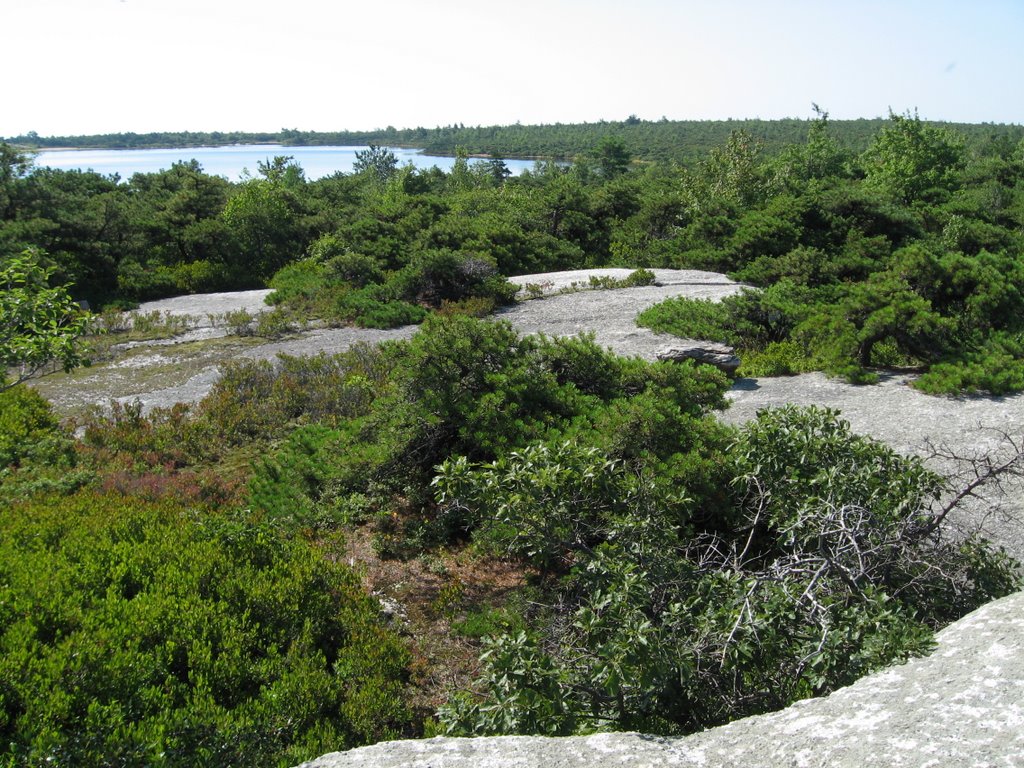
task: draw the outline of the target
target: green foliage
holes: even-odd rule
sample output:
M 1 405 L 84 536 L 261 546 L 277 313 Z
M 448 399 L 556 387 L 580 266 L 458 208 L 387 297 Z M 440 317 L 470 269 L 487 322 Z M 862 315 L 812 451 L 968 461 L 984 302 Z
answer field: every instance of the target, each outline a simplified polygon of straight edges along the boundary
M 332 424 L 366 414 L 377 397 L 387 391 L 392 365 L 380 348 L 358 343 L 342 354 L 301 357 L 280 356 L 276 365 L 266 361 L 239 361 L 226 365 L 212 391 L 198 407 L 199 422 L 213 428 L 216 435 L 230 443 L 236 443 L 251 438 L 264 438 L 282 435 L 290 423 L 303 420 Z
M 239 336 L 249 336 L 254 335 L 254 324 L 255 316 L 247 310 L 243 308 L 236 310 L 226 312 L 223 317 L 225 325 L 229 334 Z
M 290 314 L 277 307 L 271 310 L 258 313 L 254 319 L 253 335 L 268 339 L 280 339 L 295 330 Z
M 226 257 L 231 261 L 245 268 L 248 285 L 257 285 L 268 280 L 287 263 L 297 260 L 305 249 L 307 237 L 302 198 L 299 190 L 304 182 L 292 179 L 296 175 L 282 171 L 269 174 L 267 178 L 251 178 L 242 182 L 227 201 L 219 215 L 219 220 L 231 234 L 233 249 Z
M 614 518 L 630 513 L 636 494 L 634 478 L 617 467 L 617 462 L 603 458 L 597 448 L 583 448 L 570 442 L 553 446 L 535 445 L 509 453 L 491 464 L 475 467 L 462 457 L 447 461 L 439 467 L 434 483 L 441 503 L 452 502 L 451 514 L 461 515 L 460 523 L 476 530 L 478 540 L 487 542 L 487 546 L 528 560 L 543 571 L 564 571 L 584 553 L 609 536 Z M 466 520 L 464 509 L 480 514 L 486 511 L 482 518 Z
M 787 376 L 814 371 L 820 367 L 820 363 L 811 356 L 803 345 L 792 341 L 772 341 L 760 349 L 745 349 L 741 351 L 741 365 L 737 372 L 740 376 L 753 378 L 764 377 Z
M 253 510 L 279 523 L 289 530 L 327 528 L 338 522 L 325 487 L 328 481 L 329 457 L 339 452 L 343 433 L 320 425 L 307 425 L 292 432 L 284 444 L 269 458 L 265 458 L 257 465 L 249 482 L 249 504 Z
M 318 291 L 325 278 L 325 270 L 321 264 L 311 259 L 303 259 L 286 265 L 276 272 L 270 280 L 268 285 L 275 290 L 268 297 L 268 303 L 278 305 L 310 298 Z
M 622 138 L 615 136 L 605 136 L 599 143 L 594 151 L 593 155 L 598 171 L 603 178 L 610 179 L 617 177 L 628 170 L 631 159 L 631 155 Z
M 505 634 L 515 635 L 525 630 L 525 623 L 523 617 L 519 614 L 506 608 L 501 609 L 488 607 L 468 613 L 464 619 L 454 622 L 452 629 L 455 633 L 464 637 L 480 639 Z
M 31 454 L 39 442 L 57 431 L 58 425 L 49 403 L 31 388 L 23 385 L 0 391 L 0 468 L 16 463 L 26 456 Z
M 371 293 L 359 291 L 348 294 L 342 302 L 345 314 L 351 315 L 356 324 L 362 327 L 384 329 L 419 323 L 426 317 L 427 311 L 422 307 L 399 300 L 380 300 Z
M 463 316 L 429 317 L 422 329 L 404 348 L 396 377 L 397 388 L 393 398 L 384 403 L 375 418 L 384 441 L 391 445 L 405 472 L 427 472 L 452 452 L 483 458 L 544 433 L 546 425 L 565 412 L 554 377 L 537 363 L 532 339 L 520 339 L 508 324 L 484 322 Z
M 302 525 L 327 525 L 348 513 L 334 511 L 354 493 L 368 495 L 384 506 L 375 541 L 381 555 L 407 557 L 426 547 L 464 536 L 480 522 L 454 514 L 435 514 L 428 486 L 436 466 L 455 454 L 488 461 L 562 432 L 580 434 L 614 459 L 653 455 L 666 460 L 666 484 L 684 479 L 703 489 L 718 482 L 711 465 L 699 459 L 700 452 L 722 438 L 700 418 L 709 408 L 722 406 L 726 381 L 717 371 L 683 365 L 655 364 L 615 358 L 588 339 L 519 338 L 508 326 L 459 315 L 430 317 L 412 340 L 388 345 L 380 352 L 390 368 L 391 384 L 375 386 L 363 412 L 352 412 L 353 421 L 334 421 L 338 432 L 300 430 L 263 463 L 250 485 L 252 504 L 270 514 L 303 518 Z M 243 386 L 230 371 L 210 402 L 224 402 L 210 413 L 224 415 L 219 431 L 236 437 L 249 431 L 255 434 L 281 429 L 280 415 L 271 424 L 264 421 L 278 411 L 269 367 L 265 367 L 266 382 L 252 388 L 253 402 L 261 405 L 255 414 L 251 403 L 234 405 Z M 400 506 L 402 516 L 390 515 L 389 504 Z M 295 408 L 293 418 L 303 418 L 303 409 Z
M 127 319 L 130 323 L 131 335 L 137 339 L 151 339 L 170 338 L 187 330 L 195 324 L 196 318 L 186 315 L 173 314 L 169 312 L 161 313 L 155 310 L 150 312 L 132 312 Z
M 868 184 L 904 202 L 921 200 L 947 189 L 955 182 L 954 172 L 962 161 L 962 147 L 955 137 L 942 129 L 926 125 L 915 114 L 902 116 L 890 113 L 888 125 L 880 131 L 862 159 L 866 171 Z
M 353 173 L 360 174 L 365 174 L 382 183 L 386 182 L 394 176 L 397 170 L 398 161 L 393 152 L 386 148 L 371 143 L 366 150 L 356 150 L 355 155 L 355 160 L 353 164 Z
M 728 307 L 725 303 L 708 300 L 692 299 L 680 297 L 666 300 L 643 311 L 637 318 L 637 324 L 660 333 L 669 333 L 680 337 L 711 340 L 735 345 L 740 340 L 734 329 Z
M 53 362 L 67 371 L 85 363 L 77 340 L 87 331 L 90 315 L 79 308 L 65 286 L 51 286 L 51 280 L 56 270 L 39 252 L 26 250 L 19 254 L 0 257 L 0 392 L 12 385 L 6 378 L 7 369 L 16 368 L 14 383 L 30 377 Z
M 725 377 L 708 367 L 617 359 L 588 339 L 519 338 L 508 325 L 474 319 L 514 299 L 504 275 L 613 264 L 636 269 L 625 281 L 594 279 L 593 288 L 650 284 L 653 267 L 714 268 L 757 286 L 718 303 L 674 300 L 644 313 L 644 324 L 680 335 L 725 341 L 739 348 L 745 375 L 775 375 L 822 369 L 866 382 L 879 366 L 918 366 L 924 391 L 1005 393 L 1022 389 L 1022 159 L 1009 128 L 966 143 L 913 117 L 844 125 L 820 120 L 687 126 L 695 138 L 663 143 L 679 127 L 632 119 L 602 126 L 557 126 L 532 134 L 578 153 L 601 148 L 569 169 L 551 162 L 511 179 L 497 162 L 473 166 L 464 152 L 452 173 L 394 169 L 375 138 L 363 172 L 309 182 L 287 157 L 260 164 L 257 176 L 235 186 L 188 163 L 122 183 L 95 175 L 35 169 L 15 152 L 0 151 L 0 255 L 23 261 L 28 243 L 47 247 L 56 265 L 44 273 L 91 300 L 260 284 L 270 276 L 276 312 L 227 319 L 243 332 L 275 335 L 304 320 L 383 326 L 424 321 L 413 339 L 335 356 L 233 364 L 203 404 L 146 414 L 135 404 L 85 418 L 78 443 L 57 430 L 44 404 L 20 387 L 2 394 L 0 495 L 5 506 L 0 552 L 0 737 L 10 762 L 201 764 L 293 764 L 317 752 L 407 732 L 401 687 L 407 658 L 378 626 L 352 575 L 322 551 L 339 526 L 367 524 L 378 556 L 407 558 L 441 546 L 471 545 L 465 556 L 513 559 L 532 584 L 529 609 L 494 608 L 461 568 L 419 607 L 466 641 L 489 636 L 475 693 L 458 696 L 443 711 L 444 728 L 460 733 L 570 733 L 615 728 L 671 733 L 691 731 L 825 692 L 928 645 L 931 630 L 1018 584 L 1009 562 L 980 541 L 945 541 L 935 495 L 954 493 L 917 463 L 852 434 L 831 412 L 784 409 L 733 433 L 706 414 L 724 405 Z M 486 129 L 421 129 L 424 143 L 488 140 L 523 150 L 528 130 L 516 125 L 486 138 Z M 652 163 L 624 172 L 623 151 L 643 157 L 687 153 L 688 168 Z M 171 333 L 189 321 L 143 316 L 135 320 L 137 335 Z M 244 521 L 209 516 L 237 502 L 252 510 Z M 780 152 L 780 136 L 807 129 L 806 141 Z M 60 499 L 86 483 L 106 490 Z
M 637 287 L 655 284 L 656 278 L 655 274 L 649 270 L 642 268 L 633 271 L 624 278 L 619 279 L 606 275 L 592 275 L 588 278 L 587 285 L 592 289 L 611 289 Z
M 461 516 L 477 516 L 479 530 L 514 553 L 544 565 L 557 558 L 563 578 L 552 584 L 551 599 L 561 613 L 542 634 L 510 633 L 487 642 L 476 695 L 455 697 L 438 715 L 452 734 L 536 733 L 559 735 L 609 729 L 667 733 L 688 732 L 836 689 L 871 671 L 929 647 L 931 630 L 1018 586 L 1013 563 L 977 540 L 964 545 L 945 541 L 934 522 L 943 481 L 920 464 L 866 438 L 854 436 L 833 411 L 788 407 L 762 413 L 739 433 L 728 454 L 733 492 L 730 508 L 712 516 L 699 512 L 700 499 L 683 499 L 678 486 L 659 485 L 633 464 L 611 462 L 581 445 L 533 446 L 492 463 L 474 466 L 463 459 L 446 462 L 436 482 L 441 498 Z
M 235 185 L 204 173 L 197 163 L 182 163 L 156 174 L 136 174 L 126 185 L 94 174 L 35 169 L 15 152 L 5 154 L 0 249 L 11 254 L 31 245 L 50 251 L 61 279 L 91 301 L 146 297 L 178 292 L 255 286 L 270 278 L 290 324 L 309 320 L 387 328 L 418 321 L 438 309 L 477 315 L 513 300 L 514 290 L 501 276 L 604 265 L 714 269 L 781 295 L 740 301 L 716 336 L 726 330 L 756 373 L 820 369 L 858 381 L 872 380 L 877 366 L 942 367 L 947 388 L 963 373 L 964 386 L 984 388 L 977 362 L 992 333 L 1018 334 L 1022 241 L 1020 131 L 1009 126 L 951 128 L 923 122 L 915 115 L 891 115 L 888 121 L 833 121 L 817 106 L 815 120 L 685 125 L 685 140 L 663 143 L 684 125 L 635 119 L 589 126 L 417 129 L 406 142 L 462 152 L 452 173 L 395 168 L 387 146 L 405 133 L 393 130 L 351 138 L 370 147 L 360 153 L 359 171 L 309 182 L 287 156 L 260 165 L 257 175 Z M 572 167 L 547 162 L 518 177 L 506 177 L 500 160 L 471 165 L 469 148 L 500 154 L 542 154 L 548 140 L 578 159 Z M 629 157 L 686 157 L 687 167 L 652 162 L 624 173 Z M 289 130 L 286 141 L 316 142 L 324 137 Z M 1013 374 L 991 379 L 993 387 L 1015 387 Z M 702 325 L 690 323 L 692 335 L 703 335 Z M 612 281 L 594 280 L 595 287 L 612 287 Z M 640 272 L 629 283 L 651 279 Z M 280 322 L 267 335 L 286 331 Z M 527 136 L 542 144 L 526 147 Z
M 915 387 L 930 394 L 978 393 L 983 392 L 998 396 L 1024 390 L 1024 334 L 995 333 L 991 336 L 979 350 L 968 353 L 964 359 L 953 362 L 941 362 L 934 365 L 914 382 Z
M 192 765 L 289 765 L 325 751 L 400 735 L 410 720 L 403 698 L 408 656 L 398 639 L 379 625 L 377 608 L 351 572 L 300 543 L 285 542 L 264 526 L 218 518 L 199 519 L 172 503 L 149 504 L 111 495 L 82 494 L 65 499 L 46 498 L 8 510 L 2 518 L 3 609 L 0 613 L 0 718 L 6 758 L 16 765 L 52 761 L 83 766 L 119 764 Z

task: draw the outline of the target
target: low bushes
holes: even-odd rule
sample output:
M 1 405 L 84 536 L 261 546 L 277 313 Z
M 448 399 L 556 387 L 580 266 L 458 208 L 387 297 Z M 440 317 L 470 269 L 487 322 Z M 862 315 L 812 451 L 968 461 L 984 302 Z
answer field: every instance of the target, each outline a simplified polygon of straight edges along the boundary
M 464 304 L 467 314 L 480 314 L 478 307 L 504 305 L 513 300 L 517 288 L 499 275 L 492 258 L 444 249 L 419 250 L 398 270 L 385 271 L 376 257 L 344 250 L 338 251 L 339 246 L 335 238 L 327 237 L 313 246 L 311 258 L 285 266 L 273 278 L 270 285 L 277 290 L 269 297 L 272 303 L 285 306 L 300 316 L 321 318 L 330 322 L 351 322 L 363 327 L 386 328 L 419 323 L 432 310 Z
M 562 735 L 608 729 L 673 734 L 691 732 L 837 689 L 874 670 L 928 648 L 932 630 L 1020 586 L 1012 561 L 979 541 L 945 541 L 936 522 L 942 481 L 920 464 L 866 438 L 854 436 L 833 411 L 788 407 L 763 413 L 739 433 L 724 455 L 732 491 L 731 503 L 709 518 L 706 498 L 687 484 L 660 485 L 650 461 L 615 461 L 577 442 L 531 446 L 496 461 L 475 465 L 460 457 L 444 463 L 435 482 L 440 500 L 454 514 L 473 521 L 477 538 L 560 578 L 549 581 L 548 603 L 556 613 L 549 625 L 515 629 L 488 640 L 474 694 L 458 694 L 441 711 L 441 721 L 453 735 L 527 733 Z
M 303 543 L 284 541 L 269 527 L 217 516 L 198 517 L 174 502 L 143 502 L 119 495 L 83 492 L 67 498 L 44 497 L 6 510 L 0 519 L 0 738 L 3 756 L 13 765 L 292 765 L 320 753 L 402 735 L 411 718 L 402 700 L 409 657 L 398 639 L 378 623 L 378 605 L 365 595 L 355 574 Z
M 57 428 L 57 421 L 48 402 L 31 388 L 22 385 L 0 391 L 0 469 L 17 462 L 28 454 L 36 443 L 55 432 Z

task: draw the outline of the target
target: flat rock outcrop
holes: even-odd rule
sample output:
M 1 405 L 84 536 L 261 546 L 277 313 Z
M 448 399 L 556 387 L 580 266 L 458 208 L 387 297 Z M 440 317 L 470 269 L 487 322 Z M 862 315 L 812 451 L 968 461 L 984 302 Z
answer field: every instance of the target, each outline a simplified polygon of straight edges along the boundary
M 662 738 L 629 733 L 555 739 L 536 737 L 508 737 L 387 742 L 342 753 L 333 753 L 303 764 L 300 768 L 604 768 L 620 767 L 783 768 L 926 766 L 933 768 L 979 768 L 1024 766 L 1024 593 L 1018 593 L 981 608 L 937 634 L 937 648 L 928 656 L 873 674 L 824 698 L 800 702 L 780 712 L 749 718 L 684 738 Z

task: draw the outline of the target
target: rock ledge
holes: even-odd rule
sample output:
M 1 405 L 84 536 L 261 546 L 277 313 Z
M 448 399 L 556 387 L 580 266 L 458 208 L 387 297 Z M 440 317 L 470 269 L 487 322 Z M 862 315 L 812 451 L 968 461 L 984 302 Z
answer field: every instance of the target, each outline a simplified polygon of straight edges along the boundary
M 956 767 L 1024 766 L 1024 593 L 1018 593 L 983 607 L 937 634 L 937 646 L 931 655 L 876 673 L 825 698 L 800 702 L 780 712 L 750 718 L 684 738 L 671 739 L 628 733 L 557 739 L 522 737 L 396 741 L 324 756 L 299 768 L 566 768 L 651 768 L 663 766 L 785 768 L 903 766 Z

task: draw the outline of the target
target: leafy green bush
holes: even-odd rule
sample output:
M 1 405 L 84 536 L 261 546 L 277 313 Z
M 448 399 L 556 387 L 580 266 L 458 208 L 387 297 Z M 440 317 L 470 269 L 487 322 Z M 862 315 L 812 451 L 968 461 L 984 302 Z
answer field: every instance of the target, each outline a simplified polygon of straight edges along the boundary
M 254 335 L 254 330 L 253 323 L 255 316 L 247 310 L 243 308 L 224 313 L 223 319 L 229 334 L 244 337 Z
M 525 623 L 522 616 L 506 608 L 498 608 L 486 607 L 479 610 L 471 612 L 463 618 L 453 623 L 453 630 L 456 634 L 470 638 L 482 638 L 504 634 L 517 634 L 525 629 Z
M 176 264 L 172 271 L 175 288 L 181 292 L 190 293 L 196 293 L 228 290 L 243 282 L 227 265 L 206 260 L 197 260 L 191 262 Z
M 458 458 L 443 465 L 436 483 L 441 498 L 457 515 L 476 520 L 479 532 L 509 552 L 544 567 L 556 563 L 561 579 L 551 583 L 549 602 L 561 611 L 544 630 L 506 634 L 487 643 L 475 695 L 456 695 L 439 713 L 442 724 L 453 734 L 538 733 L 556 735 L 610 729 L 680 734 L 782 706 L 804 697 L 827 693 L 891 662 L 928 649 L 932 630 L 1020 586 L 1015 563 L 980 541 L 945 541 L 939 523 L 945 507 L 936 503 L 944 484 L 917 459 L 903 457 L 877 442 L 853 435 L 832 410 L 787 408 L 765 411 L 740 431 L 728 453 L 733 494 L 729 508 L 710 518 L 699 509 L 704 496 L 689 497 L 687 486 L 659 484 L 643 464 L 610 461 L 585 445 L 533 446 L 482 466 Z
M 258 504 L 299 514 L 332 515 L 336 501 L 358 492 L 381 499 L 387 513 L 389 500 L 404 509 L 401 518 L 387 516 L 377 538 L 382 553 L 410 555 L 427 546 L 465 536 L 474 521 L 435 515 L 429 485 L 436 466 L 454 454 L 490 461 L 535 441 L 558 440 L 560 434 L 581 436 L 616 460 L 652 455 L 665 462 L 666 484 L 686 479 L 702 489 L 719 484 L 713 461 L 704 462 L 698 454 L 723 439 L 703 418 L 709 408 L 722 407 L 726 381 L 720 373 L 705 367 L 618 359 L 588 338 L 571 339 L 521 338 L 505 323 L 483 322 L 468 316 L 431 316 L 412 340 L 388 344 L 378 352 L 391 368 L 390 386 L 376 378 L 364 411 L 350 410 L 351 421 L 328 421 L 341 432 L 307 449 L 287 441 L 257 474 L 267 498 Z M 226 408 L 217 411 L 240 429 L 252 429 L 280 410 L 273 386 L 269 381 L 254 388 L 257 398 L 236 412 L 231 403 L 242 383 L 216 389 Z M 283 412 L 310 413 L 299 403 Z M 260 413 L 244 416 L 258 402 Z
M 334 423 L 366 414 L 375 398 L 386 391 L 393 363 L 378 346 L 357 344 L 341 354 L 302 357 L 280 356 L 276 365 L 268 361 L 235 361 L 224 366 L 221 377 L 197 408 L 197 428 L 208 428 L 229 444 L 282 435 L 290 423 L 302 420 Z
M 472 296 L 464 299 L 454 301 L 444 300 L 436 312 L 442 315 L 463 315 L 480 318 L 485 317 L 493 313 L 497 305 L 495 300 L 491 297 Z
M 278 339 L 290 333 L 293 329 L 290 315 L 277 306 L 272 310 L 259 313 L 255 318 L 254 335 L 268 339 Z
M 31 452 L 33 445 L 56 431 L 59 425 L 48 402 L 34 390 L 24 385 L 19 385 L 0 392 L 0 468 L 16 463 Z
M 741 365 L 737 372 L 741 377 L 767 377 L 792 375 L 818 370 L 819 364 L 813 357 L 809 356 L 805 347 L 794 341 L 769 342 L 762 350 L 749 350 L 745 349 L 740 351 Z
M 647 286 L 655 284 L 656 276 L 651 270 L 641 268 L 633 271 L 624 278 L 620 279 L 607 275 L 590 275 L 586 285 L 593 289 L 612 289 Z M 574 282 L 573 286 L 582 285 Z
M 410 720 L 403 693 L 409 656 L 398 639 L 379 624 L 377 604 L 363 592 L 357 576 L 302 543 L 282 540 L 269 527 L 217 518 L 198 518 L 173 503 L 142 503 L 117 496 L 84 493 L 68 498 L 45 498 L 7 510 L 0 520 L 0 692 L 0 721 L 4 758 L 14 764 L 123 765 L 291 765 L 331 749 L 350 747 L 402 734 Z
M 325 278 L 325 268 L 313 259 L 305 259 L 288 264 L 281 268 L 269 281 L 269 286 L 275 290 L 267 298 L 268 304 L 277 305 L 309 298 L 321 288 Z
M 328 279 L 344 281 L 357 288 L 382 281 L 384 274 L 378 261 L 375 257 L 361 253 L 343 252 L 329 259 L 325 264 L 324 270 Z
M 402 301 L 391 301 L 384 303 L 376 303 L 362 307 L 355 320 L 360 327 L 385 329 L 420 323 L 428 313 L 424 308 Z

